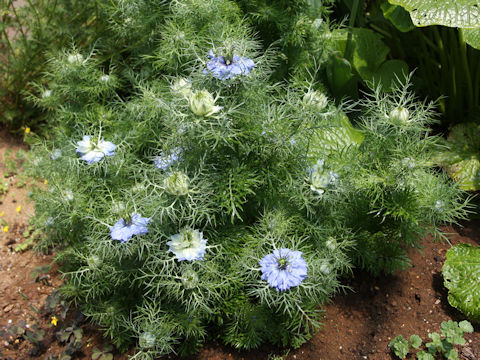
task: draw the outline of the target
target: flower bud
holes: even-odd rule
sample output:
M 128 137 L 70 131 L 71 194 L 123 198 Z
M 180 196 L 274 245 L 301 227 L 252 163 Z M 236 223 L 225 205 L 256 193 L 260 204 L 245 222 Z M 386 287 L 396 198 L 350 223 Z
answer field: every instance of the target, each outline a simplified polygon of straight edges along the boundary
M 182 283 L 186 290 L 187 289 L 192 289 L 197 285 L 198 281 L 198 276 L 196 272 L 190 269 L 186 269 L 182 274 L 181 279 Z
M 219 111 L 221 107 L 215 105 L 215 100 L 212 95 L 206 90 L 202 90 L 190 94 L 189 101 L 190 107 L 192 111 L 195 115 L 208 117 Z
M 98 256 L 94 255 L 92 255 L 87 259 L 87 263 L 90 269 L 98 269 L 101 264 L 102 261 L 101 260 Z
M 317 91 L 311 90 L 310 90 L 304 95 L 303 99 L 303 103 L 307 105 L 314 106 L 318 111 L 322 111 L 323 110 L 327 107 L 328 103 L 328 98 L 322 93 Z
M 332 251 L 336 249 L 337 247 L 337 240 L 332 237 L 331 237 L 327 240 L 326 245 L 326 247 L 330 250 Z
M 61 149 L 54 149 L 52 153 L 50 154 L 50 158 L 51 160 L 55 160 L 59 159 L 62 155 L 62 153 Z
M 165 178 L 164 183 L 164 187 L 167 192 L 173 195 L 186 195 L 189 190 L 189 181 L 188 177 L 185 173 L 176 171 L 172 173 Z
M 69 63 L 73 64 L 75 63 L 79 63 L 83 62 L 83 56 L 81 54 L 75 53 L 74 54 L 70 54 L 67 59 Z
M 440 212 L 444 211 L 445 207 L 445 202 L 442 200 L 437 200 L 435 206 L 436 210 L 438 210 Z
M 114 214 L 119 214 L 125 212 L 126 208 L 125 203 L 121 201 L 113 201 L 111 209 L 112 209 L 112 212 L 116 213 Z
M 139 346 L 144 349 L 151 348 L 152 348 L 155 346 L 156 342 L 156 338 L 152 333 L 148 332 L 143 332 L 139 337 Z
M 399 106 L 395 108 L 390 112 L 389 117 L 392 121 L 401 123 L 405 123 L 409 122 L 409 110 L 401 106 Z
M 63 195 L 63 200 L 68 203 L 74 200 L 74 196 L 72 191 L 70 190 L 65 190 L 62 195 Z
M 321 272 L 326 275 L 330 274 L 332 270 L 332 269 L 329 263 L 325 260 L 324 262 L 323 260 L 319 268 L 320 272 Z
M 187 98 L 192 95 L 192 91 L 191 89 L 192 85 L 190 81 L 184 78 L 179 78 L 175 80 L 175 81 L 171 86 L 171 91 L 182 96 L 183 97 Z

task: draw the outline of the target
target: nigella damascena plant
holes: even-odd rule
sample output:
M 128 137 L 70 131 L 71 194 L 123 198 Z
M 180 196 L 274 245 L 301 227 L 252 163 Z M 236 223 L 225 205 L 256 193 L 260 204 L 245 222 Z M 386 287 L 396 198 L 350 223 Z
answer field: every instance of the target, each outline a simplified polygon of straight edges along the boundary
M 76 152 L 80 154 L 82 160 L 86 161 L 89 165 L 99 161 L 106 156 L 113 156 L 116 145 L 111 142 L 100 139 L 96 142 L 91 140 L 92 136 L 85 135 L 81 141 L 77 142 L 78 148 L 77 146 Z
M 132 213 L 129 219 L 126 220 L 122 218 L 119 220 L 110 228 L 111 232 L 111 238 L 114 240 L 118 240 L 121 242 L 126 242 L 130 239 L 135 235 L 142 235 L 148 233 L 148 229 L 147 226 L 151 219 L 144 217 L 137 213 Z
M 199 260 L 203 260 L 206 251 L 206 247 L 207 239 L 203 239 L 203 233 L 197 230 L 188 228 L 184 228 L 177 234 L 170 236 L 170 241 L 166 242 L 169 247 L 169 252 L 173 253 L 178 261 L 183 261 L 185 260 L 190 261 Z
M 332 171 L 327 171 L 324 167 L 324 160 L 322 159 L 317 161 L 317 163 L 311 168 L 308 171 L 310 179 L 310 189 L 320 195 L 324 193 L 326 189 L 335 187 L 335 186 L 338 181 L 338 174 Z
M 206 90 L 200 90 L 202 91 L 191 92 L 189 98 L 189 103 L 191 111 L 196 115 L 201 116 L 208 117 L 220 111 L 223 108 L 220 106 L 216 106 L 215 103 L 216 100 L 211 93 Z
M 303 259 L 301 251 L 291 250 L 287 248 L 281 248 L 273 250 L 273 253 L 266 255 L 260 262 L 261 270 L 262 274 L 261 279 L 267 281 L 270 287 L 274 288 L 278 291 L 284 291 L 296 286 L 300 285 L 307 276 L 307 265 L 305 260 Z
M 231 79 L 241 75 L 247 76 L 255 66 L 254 61 L 250 59 L 236 55 L 230 56 L 216 56 L 212 50 L 210 49 L 208 57 L 210 60 L 207 64 L 207 69 L 203 70 L 205 74 L 211 73 L 215 77 L 221 80 Z
M 189 188 L 189 180 L 188 176 L 184 173 L 180 171 L 176 171 L 169 174 L 164 180 L 163 184 L 166 192 L 172 195 L 180 196 L 188 194 Z
M 163 152 L 158 156 L 153 159 L 156 168 L 165 171 L 173 164 L 178 161 L 180 157 L 183 150 L 181 147 L 178 147 L 173 149 L 170 153 L 165 153 Z

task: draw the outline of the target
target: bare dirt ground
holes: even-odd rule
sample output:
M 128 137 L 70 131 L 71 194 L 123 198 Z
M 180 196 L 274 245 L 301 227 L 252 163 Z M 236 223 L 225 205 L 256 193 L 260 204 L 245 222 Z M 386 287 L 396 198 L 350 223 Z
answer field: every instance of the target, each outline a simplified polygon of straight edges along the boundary
M 422 252 L 411 250 L 412 268 L 393 276 L 374 278 L 365 273 L 355 272 L 353 277 L 344 281 L 354 290 L 345 294 L 338 294 L 325 308 L 324 329 L 299 349 L 289 350 L 266 346 L 250 352 L 239 352 L 234 349 L 210 342 L 202 348 L 199 354 L 188 358 L 194 360 L 268 360 L 281 357 L 286 360 L 387 360 L 394 359 L 388 347 L 390 340 L 401 333 L 406 339 L 412 334 L 417 334 L 426 341 L 428 332 L 439 331 L 441 322 L 449 320 L 462 321 L 464 316 L 448 305 L 447 292 L 443 285 L 441 270 L 449 244 L 436 242 L 425 238 Z M 29 228 L 28 217 L 33 211 L 33 206 L 28 197 L 28 187 L 24 187 L 20 169 L 13 175 L 8 160 L 14 158 L 17 151 L 25 148 L 19 140 L 14 140 L 6 131 L 0 131 L 0 182 L 8 183 L 0 197 L 0 291 L 0 360 L 44 359 L 48 360 L 91 359 L 95 348 L 100 349 L 108 343 L 97 329 L 89 325 L 78 311 L 70 309 L 65 319 L 59 315 L 67 309 L 58 305 L 53 309 L 48 307 L 53 296 L 48 297 L 62 283 L 57 266 L 53 264 L 54 254 L 42 255 L 30 249 L 23 251 L 17 247 L 32 237 L 33 229 Z M 464 224 L 463 228 L 458 227 L 446 229 L 452 233 L 451 244 L 464 243 L 480 245 L 480 221 L 473 221 Z M 480 360 L 480 327 L 476 325 L 474 334 L 466 334 L 467 344 L 460 351 L 460 360 Z M 80 339 L 65 331 L 71 324 L 81 329 Z M 126 360 L 129 353 L 121 355 L 112 351 L 113 359 Z M 69 337 L 65 342 L 59 338 L 62 334 Z M 12 335 L 12 328 L 15 324 L 17 332 Z M 175 358 L 172 354 L 164 359 Z

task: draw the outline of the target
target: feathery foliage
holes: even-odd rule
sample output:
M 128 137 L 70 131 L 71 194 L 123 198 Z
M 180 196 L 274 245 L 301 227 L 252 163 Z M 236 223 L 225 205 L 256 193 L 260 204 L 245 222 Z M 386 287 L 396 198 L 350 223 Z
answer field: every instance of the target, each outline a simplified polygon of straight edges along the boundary
M 58 256 L 67 282 L 61 291 L 81 306 L 84 313 L 105 329 L 105 333 L 121 349 L 135 341 L 138 349 L 135 359 L 150 359 L 174 351 L 186 354 L 194 352 L 210 336 L 239 348 L 251 349 L 265 342 L 298 347 L 321 326 L 321 304 L 342 288 L 339 278 L 350 270 L 353 261 L 375 273 L 392 272 L 407 265 L 406 249 L 417 244 L 418 237 L 465 213 L 460 191 L 432 168 L 428 155 L 438 139 L 427 135 L 432 113 L 431 105 L 417 104 L 405 87 L 385 96 L 380 90 L 364 103 L 364 111 L 357 129 L 352 126 L 342 108 L 332 104 L 311 77 L 291 83 L 271 83 L 280 55 L 271 48 L 263 49 L 237 3 L 226 0 L 178 0 L 173 2 L 120 0 L 109 10 L 111 38 L 93 51 L 65 50 L 52 58 L 47 72 L 48 88 L 40 84 L 30 99 L 50 112 L 51 140 L 38 143 L 33 149 L 32 172 L 48 181 L 48 188 L 35 191 L 37 210 L 36 222 L 49 235 L 40 247 L 54 243 L 67 245 Z M 300 250 L 308 275 L 283 292 L 262 278 L 261 260 L 278 249 Z M 290 264 L 286 258 L 278 258 L 278 279 L 269 282 L 288 280 Z M 224 80 L 208 69 L 230 66 L 232 77 Z M 113 225 L 120 228 L 122 241 L 112 239 Z M 239 59 L 251 59 L 256 66 L 252 69 L 241 68 L 248 61 Z M 115 52 L 119 43 L 125 44 L 124 52 Z M 81 159 L 91 151 L 90 162 Z M 119 25 L 122 21 L 132 27 L 126 29 Z

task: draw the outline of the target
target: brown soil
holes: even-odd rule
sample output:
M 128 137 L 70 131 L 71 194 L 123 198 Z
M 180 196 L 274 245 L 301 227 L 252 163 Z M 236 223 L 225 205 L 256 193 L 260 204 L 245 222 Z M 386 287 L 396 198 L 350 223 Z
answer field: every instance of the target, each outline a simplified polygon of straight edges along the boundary
M 439 331 L 441 322 L 451 319 L 457 321 L 463 320 L 464 316 L 448 304 L 446 290 L 443 286 L 441 268 L 450 245 L 426 238 L 422 242 L 422 252 L 411 250 L 412 268 L 394 275 L 375 278 L 360 271 L 345 281 L 353 290 L 336 296 L 325 308 L 324 329 L 299 349 L 290 351 L 268 346 L 249 352 L 242 352 L 214 343 L 207 344 L 198 355 L 188 358 L 196 360 L 268 360 L 275 356 L 290 360 L 389 360 L 394 359 L 387 345 L 393 337 L 401 334 L 406 338 L 416 333 L 426 341 L 428 332 Z M 62 283 L 56 267 L 52 266 L 50 271 L 39 279 L 32 278 L 31 274 L 41 266 L 52 265 L 53 255 L 41 255 L 31 250 L 19 253 L 14 250 L 14 246 L 25 241 L 24 232 L 28 225 L 28 215 L 32 213 L 34 207 L 29 203 L 26 188 L 16 188 L 17 177 L 9 177 L 10 186 L 8 192 L 1 197 L 0 212 L 6 212 L 1 218 L 8 222 L 8 232 L 0 231 L 0 330 L 23 321 L 31 328 L 38 324 L 45 332 L 44 340 L 37 347 L 20 336 L 4 339 L 0 337 L 0 359 L 5 360 L 47 359 L 47 355 L 59 356 L 66 348 L 56 340 L 55 333 L 69 324 L 79 314 L 71 311 L 66 320 L 60 318 L 56 327 L 51 322 L 52 314 L 42 309 L 48 295 Z M 453 234 L 450 239 L 452 245 L 460 243 L 480 244 L 480 221 L 465 223 L 465 228 L 458 227 L 446 229 Z M 83 351 L 75 353 L 73 359 L 91 359 L 92 349 L 105 343 L 100 333 L 90 326 L 83 325 Z M 466 335 L 468 343 L 461 351 L 460 360 L 480 360 L 480 330 L 477 325 L 475 333 Z M 14 153 L 23 146 L 4 132 L 0 132 L 0 181 L 5 171 L 4 156 L 6 149 L 12 149 Z M 129 354 L 115 354 L 114 359 L 125 360 Z M 20 212 L 15 211 L 19 205 L 23 206 Z M 164 359 L 174 359 L 173 355 Z

